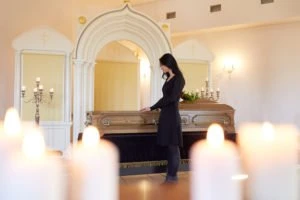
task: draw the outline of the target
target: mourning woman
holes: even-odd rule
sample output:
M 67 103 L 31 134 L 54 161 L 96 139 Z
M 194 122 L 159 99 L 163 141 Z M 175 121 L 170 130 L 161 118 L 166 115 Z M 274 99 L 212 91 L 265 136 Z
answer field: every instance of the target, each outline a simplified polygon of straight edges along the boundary
M 162 56 L 159 60 L 160 62 L 160 67 L 163 73 L 163 77 L 165 80 L 163 87 L 162 86 L 163 97 L 156 102 L 153 106 L 144 108 L 140 111 L 150 111 L 160 109 L 160 115 L 158 124 L 157 137 L 157 141 L 158 145 L 165 147 L 167 154 L 167 174 L 165 182 L 168 183 L 176 183 L 178 179 L 177 174 L 178 169 L 180 161 L 180 154 L 179 147 L 183 146 L 182 138 L 181 121 L 179 111 L 179 101 L 185 82 L 182 72 L 181 72 L 175 59 L 171 54 L 167 53 Z

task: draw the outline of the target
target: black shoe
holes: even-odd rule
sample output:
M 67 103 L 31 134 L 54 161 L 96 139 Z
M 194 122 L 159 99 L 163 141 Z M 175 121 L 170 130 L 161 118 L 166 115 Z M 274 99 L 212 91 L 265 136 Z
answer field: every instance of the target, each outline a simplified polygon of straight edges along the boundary
M 178 177 L 176 176 L 166 176 L 165 183 L 168 184 L 176 184 L 178 181 Z

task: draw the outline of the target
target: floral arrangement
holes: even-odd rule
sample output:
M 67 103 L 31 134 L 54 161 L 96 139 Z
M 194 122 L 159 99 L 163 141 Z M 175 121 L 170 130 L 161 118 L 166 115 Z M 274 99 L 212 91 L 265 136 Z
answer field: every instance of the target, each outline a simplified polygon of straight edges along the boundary
M 181 98 L 185 101 L 189 102 L 193 102 L 200 98 L 199 96 L 199 92 L 192 92 L 194 91 L 189 92 L 183 91 L 183 94 L 182 92 Z

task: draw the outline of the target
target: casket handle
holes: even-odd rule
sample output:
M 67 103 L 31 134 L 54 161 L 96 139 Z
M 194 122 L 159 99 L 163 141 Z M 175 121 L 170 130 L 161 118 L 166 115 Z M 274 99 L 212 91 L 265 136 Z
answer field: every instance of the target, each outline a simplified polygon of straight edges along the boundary
M 106 119 L 104 120 L 102 121 L 104 122 L 102 122 L 104 126 L 110 126 L 110 120 Z
M 154 119 L 151 121 L 155 124 L 153 125 L 157 125 L 158 124 L 158 120 Z
M 229 123 L 230 123 L 228 119 L 224 119 L 223 122 L 224 125 L 229 125 Z

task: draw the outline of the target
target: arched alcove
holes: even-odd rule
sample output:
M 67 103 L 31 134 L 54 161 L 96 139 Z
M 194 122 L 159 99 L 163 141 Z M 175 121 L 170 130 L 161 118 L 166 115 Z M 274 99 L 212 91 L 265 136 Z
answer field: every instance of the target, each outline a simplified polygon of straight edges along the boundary
M 125 4 L 121 9 L 114 10 L 101 14 L 89 22 L 82 30 L 78 38 L 74 55 L 74 86 L 73 129 L 73 139 L 77 138 L 78 133 L 83 131 L 87 111 L 92 111 L 94 107 L 94 62 L 99 51 L 107 44 L 113 41 L 120 40 L 128 40 L 133 42 L 142 48 L 149 60 L 151 67 L 151 102 L 157 101 L 161 94 L 161 86 L 162 82 L 158 59 L 165 53 L 171 52 L 171 46 L 169 41 L 160 27 L 150 18 L 134 10 L 129 4 Z

